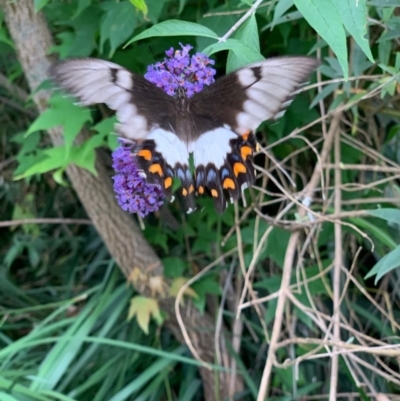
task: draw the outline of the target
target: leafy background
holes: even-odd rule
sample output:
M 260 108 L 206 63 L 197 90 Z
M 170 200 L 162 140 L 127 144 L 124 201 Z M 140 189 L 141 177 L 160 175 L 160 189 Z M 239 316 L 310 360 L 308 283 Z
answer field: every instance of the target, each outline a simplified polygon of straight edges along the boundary
M 51 1 L 34 1 L 36 11 L 44 14 L 56 43 L 49 51 L 61 57 L 91 56 L 109 59 L 142 74 L 147 65 L 163 58 L 166 49 L 188 43 L 215 58 L 219 75 L 266 56 L 308 54 L 320 58 L 323 65 L 278 123 L 264 123 L 256 133 L 262 149 L 256 160 L 259 179 L 246 196 L 247 204 L 231 206 L 221 217 L 214 213 L 210 199 L 199 199 L 202 211 L 185 216 L 178 201 L 140 223 L 143 234 L 163 263 L 163 280 L 171 297 L 177 296 L 194 310 L 211 316 L 216 325 L 215 338 L 224 338 L 232 362 L 223 368 L 218 341 L 209 344 L 215 389 L 220 390 L 219 371 L 241 384 L 235 399 L 251 400 L 334 399 L 391 400 L 400 392 L 398 323 L 400 319 L 399 172 L 400 17 L 398 0 L 321 0 L 237 1 L 91 0 Z M 49 101 L 48 109 L 38 116 L 15 47 L 5 23 L 6 6 L 0 14 L 1 201 L 0 272 L 0 400 L 184 400 L 223 399 L 217 392 L 207 394 L 195 343 L 180 341 L 175 332 L 161 323 L 171 319 L 153 294 L 144 294 L 132 269 L 127 281 L 86 214 L 65 172 L 71 163 L 95 174 L 96 155 L 109 165 L 109 150 L 117 146 L 112 131 L 114 116 L 103 107 L 82 110 L 56 92 Z M 45 130 L 63 125 L 64 145 L 53 147 Z M 91 133 L 82 144 L 75 141 L 84 125 Z M 184 330 L 188 319 L 184 316 L 179 330 Z M 41 89 L 51 88 L 45 81 Z

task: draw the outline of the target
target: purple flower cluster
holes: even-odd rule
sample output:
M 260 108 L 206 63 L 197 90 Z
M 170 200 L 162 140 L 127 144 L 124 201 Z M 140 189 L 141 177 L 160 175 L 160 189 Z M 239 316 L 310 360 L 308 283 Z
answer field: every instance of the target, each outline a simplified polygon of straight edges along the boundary
M 190 56 L 189 53 L 193 47 L 190 45 L 181 45 L 182 50 L 175 50 L 171 47 L 166 53 L 167 57 L 163 61 L 149 66 L 145 75 L 146 79 L 164 90 L 169 96 L 174 96 L 179 86 L 185 89 L 187 97 L 191 97 L 196 93 L 200 92 L 204 87 L 213 83 L 216 71 L 208 65 L 214 65 L 214 60 L 209 59 L 206 55 L 199 53 Z
M 124 144 L 113 152 L 112 156 L 113 160 L 113 167 L 117 174 L 113 177 L 114 183 L 114 190 L 119 204 L 122 209 L 131 213 L 136 213 L 143 218 L 148 214 L 157 210 L 163 203 L 164 195 L 162 189 L 159 185 L 149 184 L 146 182 L 144 177 L 140 175 L 140 171 L 135 163 L 134 156 L 132 152 L 133 145 L 129 146 Z
M 169 95 L 173 96 L 179 87 L 184 87 L 187 97 L 191 97 L 196 93 L 214 82 L 215 70 L 209 66 L 215 62 L 200 52 L 190 57 L 189 53 L 193 46 L 188 45 L 181 45 L 182 50 L 176 50 L 172 48 L 166 52 L 167 57 L 163 61 L 149 66 L 145 78 L 162 89 Z M 113 177 L 114 183 L 114 190 L 119 204 L 123 210 L 132 213 L 138 213 L 142 218 L 151 212 L 157 211 L 163 202 L 164 196 L 162 189 L 159 185 L 147 183 L 145 179 L 141 174 L 135 162 L 135 157 L 132 151 L 133 146 L 120 140 L 121 146 L 112 153 L 113 167 L 117 174 Z

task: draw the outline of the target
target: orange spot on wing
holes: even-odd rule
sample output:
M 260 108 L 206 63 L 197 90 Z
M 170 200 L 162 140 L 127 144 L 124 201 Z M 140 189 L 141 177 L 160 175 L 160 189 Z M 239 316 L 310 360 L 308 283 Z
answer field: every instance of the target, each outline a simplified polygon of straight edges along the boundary
M 225 189 L 232 188 L 230 189 L 235 189 L 235 185 L 234 181 L 230 178 L 226 178 L 223 182 L 223 188 Z
M 242 163 L 236 162 L 233 167 L 234 173 L 236 177 L 240 174 L 238 173 L 246 173 L 246 168 L 244 164 Z
M 216 189 L 212 189 L 211 191 L 211 195 L 214 197 L 218 197 L 218 191 Z
M 199 194 L 203 194 L 204 192 L 204 187 L 203 186 L 199 186 L 198 191 Z
M 246 141 L 247 141 L 249 136 L 251 132 L 249 129 L 245 134 L 242 135 L 242 138 Z
M 190 195 L 194 190 L 194 188 L 193 184 L 191 184 L 188 191 Z
M 182 190 L 182 194 L 183 196 L 187 196 L 188 192 L 184 187 Z
M 165 189 L 169 188 L 172 184 L 172 179 L 171 177 L 167 177 L 164 181 L 164 185 Z
M 160 164 L 152 164 L 149 168 L 149 172 L 154 173 L 152 174 L 156 174 L 156 173 L 160 175 L 161 176 L 163 176 L 163 172 Z
M 242 146 L 240 150 L 241 155 L 243 160 L 246 160 L 248 156 L 252 154 L 252 149 L 248 146 Z
M 152 159 L 152 155 L 151 151 L 146 149 L 143 149 L 138 152 L 138 156 L 143 157 L 145 160 L 150 161 Z

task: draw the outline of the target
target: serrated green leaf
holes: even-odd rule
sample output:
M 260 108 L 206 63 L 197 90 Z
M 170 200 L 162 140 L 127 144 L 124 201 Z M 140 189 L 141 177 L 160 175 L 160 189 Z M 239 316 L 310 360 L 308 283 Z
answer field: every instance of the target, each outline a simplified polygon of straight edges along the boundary
M 108 56 L 112 57 L 117 48 L 123 43 L 132 35 L 137 24 L 137 17 L 135 8 L 132 5 L 130 1 L 123 1 L 121 2 L 107 2 L 102 4 L 102 7 L 105 11 L 105 15 L 102 20 L 100 34 L 101 32 L 100 48 L 102 52 L 104 45 L 108 39 L 110 46 L 110 51 Z
M 176 297 L 178 294 L 183 285 L 188 281 L 188 278 L 182 277 L 176 277 L 171 283 L 169 290 L 169 295 L 172 297 Z M 188 296 L 192 298 L 198 298 L 198 296 L 196 292 L 190 287 L 186 288 L 183 294 L 183 295 Z M 182 302 L 183 304 L 184 300 L 182 297 Z
M 347 49 L 346 36 L 342 21 L 336 8 L 332 0 L 294 0 L 294 3 L 305 19 L 328 44 L 336 55 L 341 66 L 345 79 L 348 79 L 348 68 Z
M 72 28 L 73 32 L 64 32 L 57 37 L 62 40 L 62 44 L 58 46 L 53 46 L 51 50 L 54 51 L 62 52 L 65 57 L 87 57 L 97 46 L 97 39 L 99 28 L 99 20 L 101 19 L 102 13 L 99 5 L 93 2 L 91 5 L 82 11 L 79 15 L 72 19 L 69 19 L 64 23 Z
M 135 315 L 139 326 L 145 334 L 149 334 L 149 322 L 151 316 L 159 324 L 161 324 L 163 319 L 162 318 L 157 300 L 141 296 L 136 296 L 131 300 L 130 305 L 128 316 L 128 321 L 132 319 Z
M 65 166 L 66 160 L 66 152 L 65 147 L 62 146 L 44 150 L 42 153 L 43 159 L 24 171 L 22 174 L 15 176 L 14 180 L 17 180 L 37 174 L 42 174 Z
M 247 19 L 245 23 L 241 26 L 235 34 L 234 38 L 252 49 L 256 52 L 260 54 L 260 44 L 259 40 L 258 29 L 255 15 L 254 14 L 249 18 Z M 227 71 L 234 71 L 243 66 L 241 58 L 233 51 L 229 51 L 228 55 L 227 66 Z
M 234 39 L 229 39 L 224 42 L 219 42 L 211 45 L 206 48 L 201 52 L 209 56 L 220 51 L 227 50 L 232 50 L 238 58 L 238 62 L 237 66 L 239 67 L 259 61 L 264 60 L 264 57 L 260 53 L 238 40 Z M 227 74 L 233 70 L 227 68 Z
M 162 261 L 164 268 L 164 273 L 166 277 L 171 278 L 181 277 L 186 269 L 186 265 L 184 261 L 180 258 L 176 257 L 167 257 L 162 259 Z
M 90 110 L 73 105 L 72 100 L 59 95 L 55 95 L 49 100 L 50 108 L 44 112 L 32 123 L 27 132 L 26 135 L 41 130 L 45 130 L 57 126 L 63 126 L 64 128 L 63 132 L 65 141 L 65 148 L 67 155 L 76 137 L 86 122 L 92 121 L 91 120 Z
M 367 213 L 372 216 L 380 218 L 393 223 L 400 224 L 400 210 L 395 208 L 384 208 L 380 209 L 372 210 L 367 210 Z
M 91 0 L 78 0 L 78 4 L 77 9 L 73 17 L 71 18 L 73 19 L 79 16 L 84 10 L 90 6 L 91 2 Z
M 97 172 L 95 168 L 95 163 L 96 157 L 95 148 L 100 146 L 104 144 L 103 140 L 100 140 L 99 136 L 95 136 L 90 138 L 82 144 L 78 146 L 72 148 L 67 161 L 67 164 L 72 163 L 91 172 L 93 175 L 97 176 Z
M 65 168 L 61 168 L 57 170 L 52 175 L 55 182 L 62 186 L 68 187 L 68 183 L 64 180 L 64 176 Z
M 144 14 L 144 16 L 147 16 L 148 10 L 148 8 L 146 2 L 143 0 L 129 0 L 130 2 L 133 6 Z
M 400 267 L 400 246 L 397 246 L 396 248 L 387 254 L 379 260 L 371 270 L 365 277 L 365 279 L 369 278 L 376 275 L 375 284 L 386 274 L 396 268 Z
M 155 25 L 132 38 L 125 46 L 125 47 L 134 42 L 143 39 L 154 37 L 184 36 L 202 36 L 211 38 L 218 39 L 218 36 L 210 29 L 198 24 L 191 22 L 175 20 L 168 20 Z
M 366 0 L 360 0 L 356 1 L 352 0 L 335 0 L 333 3 L 336 7 L 341 18 L 342 22 L 347 30 L 357 43 L 371 62 L 374 62 L 373 56 L 370 49 L 369 43 L 365 36 L 367 33 L 367 17 L 368 17 L 366 4 Z

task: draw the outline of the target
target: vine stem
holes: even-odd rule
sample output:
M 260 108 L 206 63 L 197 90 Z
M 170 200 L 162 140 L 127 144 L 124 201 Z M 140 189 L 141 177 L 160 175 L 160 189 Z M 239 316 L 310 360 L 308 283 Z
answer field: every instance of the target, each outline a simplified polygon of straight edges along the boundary
M 257 401 L 266 401 L 269 390 L 272 368 L 276 362 L 276 355 L 277 345 L 281 334 L 285 308 L 287 298 L 290 293 L 290 281 L 298 243 L 300 239 L 300 231 L 296 231 L 291 234 L 286 251 L 282 275 L 282 279 L 278 297 L 273 327 L 268 351 L 267 360 L 264 369 L 257 399 Z M 321 153 L 320 161 L 316 166 L 309 182 L 303 193 L 304 197 L 312 197 L 320 181 L 322 173 L 322 163 L 327 161 L 330 153 L 335 135 L 338 129 L 342 113 L 337 113 L 332 120 Z M 300 219 L 306 214 L 306 210 L 303 208 L 299 210 Z
M 225 42 L 242 24 L 250 17 L 254 14 L 263 1 L 264 0 L 257 0 L 243 16 L 227 31 L 225 35 L 220 38 L 219 38 L 218 42 Z
M 342 229 L 341 224 L 335 224 L 334 228 L 335 244 L 334 264 L 333 285 L 333 303 L 334 307 L 333 316 L 333 335 L 334 341 L 338 343 L 341 341 L 340 336 L 340 292 L 341 286 L 340 282 L 341 276 L 341 270 L 343 266 Z M 335 134 L 334 145 L 335 169 L 334 209 L 335 213 L 340 213 L 342 208 L 341 203 L 342 199 L 341 188 L 342 184 L 341 175 L 341 157 L 340 128 L 339 126 Z M 339 347 L 333 347 L 332 351 L 329 401 L 335 401 L 337 398 L 338 376 L 339 368 Z

